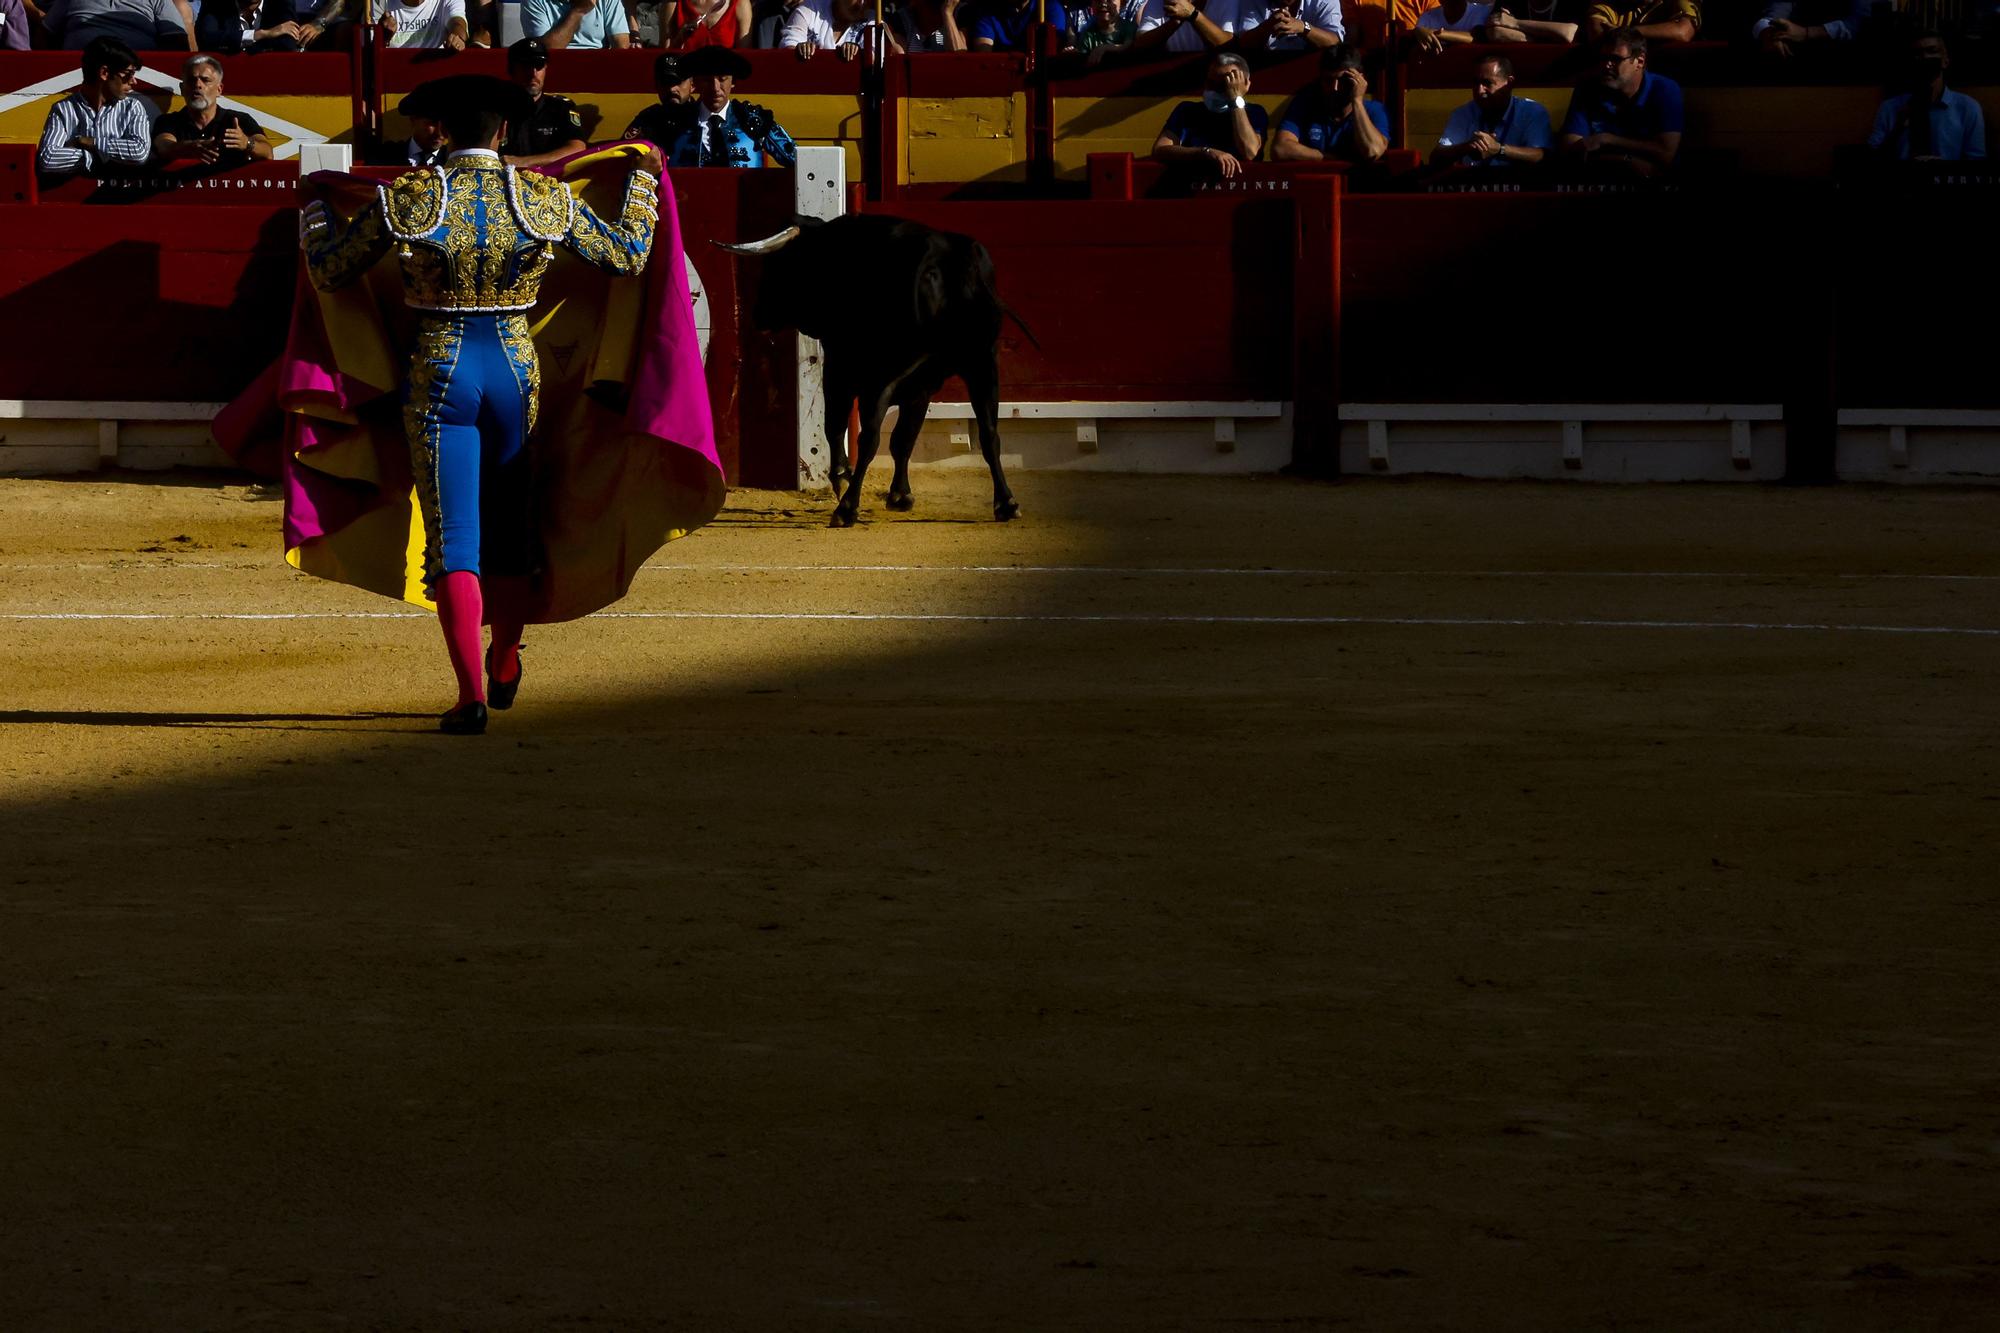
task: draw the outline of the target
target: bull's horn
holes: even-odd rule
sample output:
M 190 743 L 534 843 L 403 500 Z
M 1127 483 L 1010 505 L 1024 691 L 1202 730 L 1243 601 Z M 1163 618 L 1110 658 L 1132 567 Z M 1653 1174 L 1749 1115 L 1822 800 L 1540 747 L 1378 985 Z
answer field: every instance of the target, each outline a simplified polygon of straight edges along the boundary
M 722 249 L 742 255 L 767 255 L 780 249 L 801 234 L 800 226 L 792 225 L 769 237 L 755 242 L 736 244 L 714 242 Z

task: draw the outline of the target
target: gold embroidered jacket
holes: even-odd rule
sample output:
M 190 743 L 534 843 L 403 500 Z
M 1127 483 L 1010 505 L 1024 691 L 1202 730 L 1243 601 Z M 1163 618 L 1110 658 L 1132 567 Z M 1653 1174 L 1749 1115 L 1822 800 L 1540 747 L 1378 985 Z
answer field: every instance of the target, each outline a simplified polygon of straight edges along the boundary
M 506 166 L 491 154 L 462 154 L 441 165 L 406 174 L 378 189 L 376 203 L 345 225 L 329 220 L 322 204 L 309 205 L 302 217 L 302 240 L 312 282 L 321 289 L 337 288 L 368 269 L 396 244 L 408 306 L 419 310 L 469 314 L 525 311 L 533 307 L 556 244 L 563 244 L 584 261 L 618 276 L 642 272 L 649 258 L 657 216 L 655 177 L 635 171 L 626 187 L 621 216 L 615 223 L 604 220 L 555 178 Z

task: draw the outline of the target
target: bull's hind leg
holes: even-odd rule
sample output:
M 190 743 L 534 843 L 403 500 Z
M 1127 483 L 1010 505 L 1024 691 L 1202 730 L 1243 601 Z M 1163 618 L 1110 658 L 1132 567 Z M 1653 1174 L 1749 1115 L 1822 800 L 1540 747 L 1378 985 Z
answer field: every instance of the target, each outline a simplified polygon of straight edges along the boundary
M 989 359 L 964 378 L 974 411 L 983 456 L 989 467 L 994 489 L 993 509 L 997 521 L 1006 522 L 1020 515 L 1021 508 L 1014 498 L 1004 476 L 997 423 L 998 385 L 997 365 Z
M 842 483 L 852 475 L 849 459 L 847 434 L 850 416 L 854 403 L 854 391 L 851 380 L 837 373 L 832 357 L 828 357 L 824 363 L 823 375 L 824 409 L 824 429 L 829 448 L 828 471 L 829 482 L 837 499 L 842 493 Z
M 830 527 L 850 527 L 856 522 L 866 473 L 878 449 L 880 427 L 889 405 L 889 393 L 884 389 L 862 400 L 862 416 L 856 461 L 852 475 L 830 521 Z
M 929 406 L 928 396 L 899 401 L 899 417 L 890 439 L 890 448 L 895 470 L 885 503 L 890 510 L 907 511 L 913 508 L 914 502 L 908 475 L 908 465 Z

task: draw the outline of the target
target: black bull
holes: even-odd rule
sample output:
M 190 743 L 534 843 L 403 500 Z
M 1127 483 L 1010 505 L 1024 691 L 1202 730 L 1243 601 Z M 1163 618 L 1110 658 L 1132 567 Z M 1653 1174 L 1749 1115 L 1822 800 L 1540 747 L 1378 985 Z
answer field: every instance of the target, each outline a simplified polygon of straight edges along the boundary
M 850 527 L 856 520 L 865 475 L 878 447 L 880 427 L 891 405 L 900 409 L 889 446 L 896 470 L 885 502 L 892 511 L 913 508 L 907 465 L 933 395 L 954 374 L 963 381 L 974 412 L 981 449 L 993 478 L 995 519 L 1009 521 L 1021 512 L 1004 479 L 997 425 L 998 392 L 997 347 L 1003 317 L 1020 322 L 996 295 L 991 257 L 973 238 L 882 215 L 851 215 L 824 222 L 804 219 L 767 240 L 722 248 L 765 258 L 754 318 L 765 329 L 794 328 L 822 343 L 826 431 L 838 501 L 831 526 Z M 859 449 L 851 475 L 847 463 L 846 434 L 851 405 L 859 401 Z

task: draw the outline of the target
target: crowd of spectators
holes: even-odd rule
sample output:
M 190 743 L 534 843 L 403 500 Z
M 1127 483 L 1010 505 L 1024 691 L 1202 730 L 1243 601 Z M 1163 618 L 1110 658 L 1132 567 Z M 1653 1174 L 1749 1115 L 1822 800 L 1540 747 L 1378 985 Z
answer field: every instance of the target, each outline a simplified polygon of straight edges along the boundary
M 1351 40 L 1341 0 L 882 0 L 789 0 L 520 0 L 523 34 L 541 39 L 551 52 L 644 46 L 689 52 L 706 46 L 791 49 L 805 60 L 822 53 L 852 61 L 878 37 L 887 52 L 1023 50 L 1038 20 L 1050 24 L 1056 48 L 1095 56 L 1155 51 L 1192 53 L 1225 48 L 1242 53 L 1328 48 Z M 1818 44 L 1850 42 L 1895 20 L 1895 0 L 1393 0 L 1385 0 L 1386 10 L 1406 22 L 1405 54 L 1420 58 L 1466 42 L 1592 44 L 1611 31 L 1635 31 L 1653 45 L 1701 40 L 1736 40 L 1779 60 Z M 368 0 L 0 0 L 0 47 L 52 46 L 79 51 L 94 36 L 116 37 L 134 49 L 237 51 L 344 49 L 354 24 L 367 20 Z M 442 49 L 495 45 L 499 40 L 496 0 L 374 0 L 373 10 L 391 46 Z M 2000 4 L 1984 0 L 1964 7 L 1967 26 L 2000 28 Z
M 1585 76 L 1572 90 L 1560 122 L 1541 104 L 1515 93 L 1515 66 L 1505 54 L 1488 54 L 1475 66 L 1469 100 L 1454 110 L 1427 156 L 1431 169 L 1491 173 L 1555 167 L 1594 179 L 1637 180 L 1661 177 L 1678 165 L 1686 126 L 1682 87 L 1649 67 L 1654 41 L 1642 24 L 1600 30 L 1591 38 Z M 1269 139 L 1264 109 L 1247 101 L 1252 71 L 1239 53 L 1221 49 L 1209 61 L 1203 100 L 1175 106 L 1154 143 L 1153 159 L 1183 172 L 1234 178 L 1268 146 L 1271 161 L 1335 159 L 1363 169 L 1382 162 L 1390 147 L 1387 108 L 1371 96 L 1361 52 L 1342 42 L 1322 50 L 1317 79 L 1289 102 Z M 1907 39 L 1895 91 L 1882 102 L 1866 142 L 1875 162 L 1975 162 L 1985 159 L 1983 114 L 1978 101 L 1947 86 L 1950 50 L 1938 33 L 1920 32 Z M 1478 16 L 1475 0 L 1460 0 L 1428 12 L 1442 16 L 1434 26 L 1418 30 L 1427 41 L 1450 42 L 1454 23 Z
M 1153 157 L 1181 171 L 1235 177 L 1254 161 L 1341 160 L 1365 169 L 1390 152 L 1389 112 L 1372 92 L 1364 52 L 1343 39 L 1339 0 L 1291 0 L 1274 10 L 1262 0 L 1091 0 L 1073 22 L 1048 3 L 1063 40 L 1092 58 L 1111 50 L 1210 51 L 1202 100 L 1176 105 L 1155 139 Z M 1421 15 L 1403 54 L 1416 59 L 1471 40 L 1583 41 L 1589 53 L 1561 118 L 1515 91 L 1515 66 L 1504 54 L 1490 53 L 1475 66 L 1469 100 L 1453 112 L 1427 158 L 1433 169 L 1489 173 L 1556 165 L 1598 176 L 1645 178 L 1668 172 L 1680 160 L 1685 123 L 1681 86 L 1650 68 L 1653 49 L 1699 33 L 1700 0 L 1640 0 L 1636 8 L 1510 0 L 1444 0 Z M 50 33 L 84 33 L 81 85 L 51 108 L 37 158 L 48 175 L 112 172 L 150 165 L 238 166 L 271 156 L 271 145 L 250 114 L 222 106 L 223 64 L 214 54 L 190 55 L 182 72 L 183 107 L 163 117 L 132 91 L 141 66 L 134 42 L 104 28 L 107 14 L 217 53 L 307 49 L 353 19 L 361 0 L 326 0 L 308 14 L 288 0 L 53 0 L 39 15 Z M 878 42 L 892 51 L 1012 48 L 1033 28 L 1045 0 L 989 0 L 970 22 L 953 0 L 904 0 L 882 26 L 871 0 L 787 0 L 761 12 L 748 0 L 674 0 L 655 14 L 680 47 L 655 60 L 657 102 L 626 130 L 659 145 L 671 167 L 790 165 L 795 144 L 769 111 L 734 95 L 754 67 L 736 49 L 767 36 L 806 59 L 823 52 L 850 61 Z M 636 30 L 623 0 L 522 0 L 523 19 L 535 33 L 508 48 L 507 74 L 529 94 L 534 113 L 511 128 L 506 156 L 519 166 L 543 165 L 584 149 L 584 120 L 575 104 L 542 88 L 553 53 L 633 45 Z M 1936 32 L 1907 38 L 1893 93 L 1882 102 L 1866 144 L 1882 160 L 1972 161 L 1986 156 L 1980 104 L 1947 85 L 1951 51 Z M 1853 41 L 1872 19 L 1849 0 L 1771 0 L 1749 34 L 1761 50 L 1779 57 L 1811 43 Z M 377 17 L 393 45 L 462 49 L 482 42 L 485 0 L 378 0 Z M 1275 120 L 1251 100 L 1250 52 L 1283 45 L 1319 50 L 1318 75 Z M 448 150 L 440 118 L 409 108 L 410 135 L 372 154 L 383 165 L 431 165 Z M 23 0 L 0 0 L 0 36 L 19 35 Z

